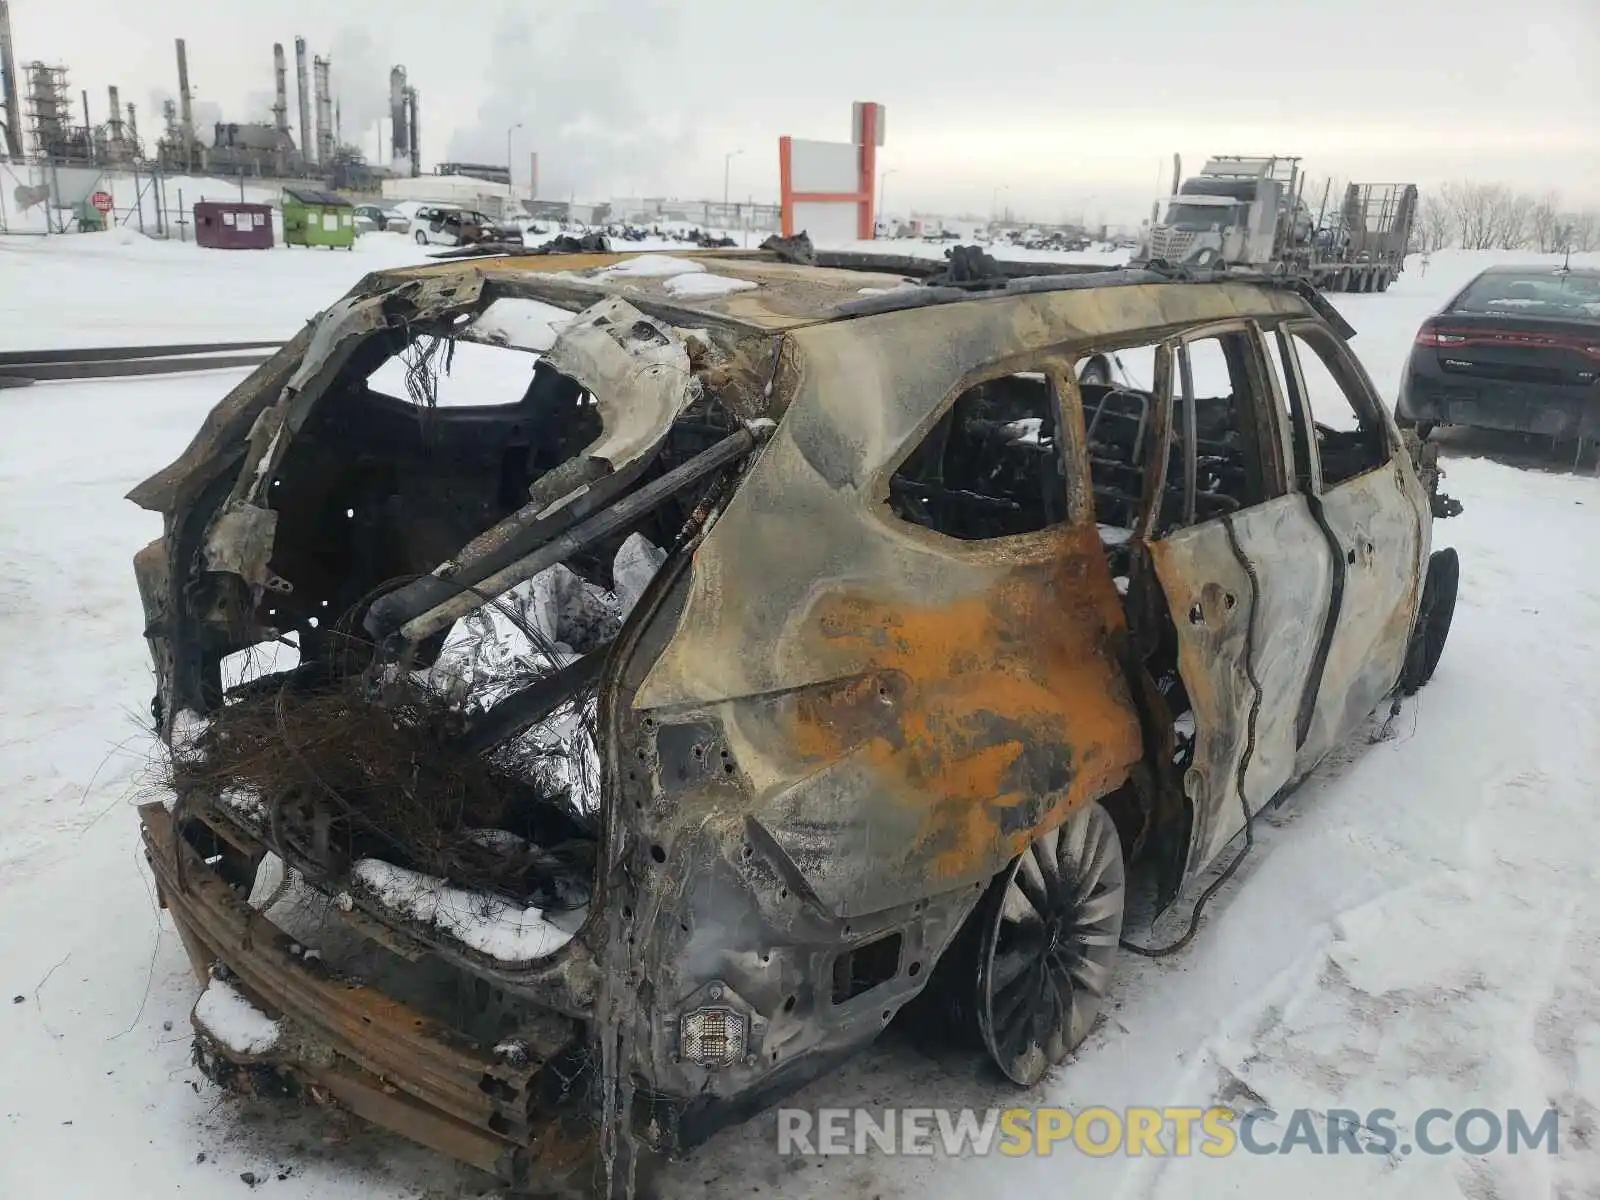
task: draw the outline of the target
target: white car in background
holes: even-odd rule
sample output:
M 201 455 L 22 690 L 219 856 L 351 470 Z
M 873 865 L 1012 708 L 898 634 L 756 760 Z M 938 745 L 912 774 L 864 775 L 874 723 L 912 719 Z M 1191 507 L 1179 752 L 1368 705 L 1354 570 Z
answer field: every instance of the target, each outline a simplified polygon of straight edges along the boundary
M 448 205 L 429 205 L 418 208 L 411 219 L 414 240 L 420 245 L 460 246 L 493 241 L 522 241 L 522 227 L 514 222 L 500 222 L 479 211 Z

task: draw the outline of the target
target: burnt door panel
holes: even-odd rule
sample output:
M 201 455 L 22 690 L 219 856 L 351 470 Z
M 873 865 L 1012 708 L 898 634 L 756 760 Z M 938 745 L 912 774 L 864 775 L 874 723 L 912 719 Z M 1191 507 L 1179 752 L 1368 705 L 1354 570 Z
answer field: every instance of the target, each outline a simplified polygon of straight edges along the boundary
M 1403 664 L 1420 588 L 1419 562 L 1423 559 L 1417 512 L 1408 496 L 1402 464 L 1398 461 L 1334 487 L 1322 495 L 1323 516 L 1345 554 L 1344 585 L 1338 617 L 1302 756 L 1307 768 L 1354 731 L 1394 688 Z
M 1360 472 L 1335 482 L 1339 471 L 1330 467 L 1330 445 L 1320 446 L 1313 486 L 1324 524 L 1340 558 L 1335 569 L 1342 575 L 1335 624 L 1299 759 L 1298 774 L 1309 770 L 1330 750 L 1347 738 L 1393 689 L 1401 671 L 1419 596 L 1429 528 L 1424 517 L 1426 502 L 1391 421 L 1361 369 L 1349 352 L 1320 329 L 1290 326 L 1287 367 L 1326 443 L 1328 425 L 1357 423 L 1376 465 L 1362 471 L 1360 458 L 1348 462 Z
M 1296 715 L 1302 690 L 1314 664 L 1330 604 L 1332 565 L 1327 545 L 1303 496 L 1294 492 L 1234 514 L 1175 532 L 1151 546 L 1156 573 L 1169 605 L 1179 647 L 1179 670 L 1192 707 L 1195 726 L 1194 756 L 1182 782 L 1195 813 L 1187 875 L 1199 873 L 1245 825 L 1245 805 L 1254 814 L 1295 777 Z

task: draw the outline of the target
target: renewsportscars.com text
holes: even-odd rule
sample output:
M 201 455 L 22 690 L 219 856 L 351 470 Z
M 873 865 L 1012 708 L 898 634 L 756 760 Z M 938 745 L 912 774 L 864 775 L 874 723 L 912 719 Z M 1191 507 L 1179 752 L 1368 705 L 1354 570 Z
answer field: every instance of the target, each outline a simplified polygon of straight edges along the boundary
M 1114 1155 L 1224 1158 L 1238 1153 L 1336 1155 L 1557 1154 L 1559 1141 L 1558 1110 L 1429 1109 L 1402 1115 L 1393 1110 L 1270 1110 L 1162 1106 L 1156 1107 L 957 1109 L 940 1108 L 818 1109 L 780 1108 L 777 1113 L 777 1151 L 784 1155 L 988 1155 L 1019 1156 L 1076 1153 L 1098 1158 Z

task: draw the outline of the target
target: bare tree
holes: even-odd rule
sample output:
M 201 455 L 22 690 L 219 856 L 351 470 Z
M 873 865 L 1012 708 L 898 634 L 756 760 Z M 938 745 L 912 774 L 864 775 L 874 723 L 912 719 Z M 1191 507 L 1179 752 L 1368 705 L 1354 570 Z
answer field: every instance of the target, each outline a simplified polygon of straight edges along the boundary
M 1558 209 L 1559 197 L 1551 191 L 1532 204 L 1529 216 L 1529 226 L 1532 240 L 1540 253 L 1552 253 L 1564 248 L 1566 229 Z
M 1535 202 L 1531 197 L 1514 192 L 1503 184 L 1490 185 L 1490 248 L 1505 250 L 1520 249 L 1528 244 Z
M 1446 246 L 1450 239 L 1452 227 L 1452 212 L 1440 194 L 1429 193 L 1420 201 L 1415 230 L 1417 248 L 1421 253 L 1430 254 Z
M 1454 243 L 1464 249 L 1484 249 L 1492 242 L 1491 219 L 1492 196 L 1485 185 L 1464 181 L 1443 184 L 1439 190 L 1439 198 L 1447 211 L 1454 230 Z
M 1446 185 L 1440 189 L 1441 199 L 1448 210 L 1450 223 L 1454 228 L 1457 242 L 1462 248 L 1475 250 L 1520 248 L 1528 243 L 1536 203 L 1532 198 L 1515 192 L 1504 184 L 1463 181 Z
M 1592 211 L 1569 214 L 1563 220 L 1567 233 L 1567 245 L 1575 252 L 1589 252 L 1600 250 L 1600 212 Z
M 1558 194 L 1552 191 L 1539 196 L 1516 192 L 1505 184 L 1465 180 L 1446 183 L 1424 197 L 1419 205 L 1415 236 L 1417 249 L 1427 254 L 1450 244 L 1471 250 L 1535 248 L 1542 253 L 1600 250 L 1600 211 L 1562 213 Z

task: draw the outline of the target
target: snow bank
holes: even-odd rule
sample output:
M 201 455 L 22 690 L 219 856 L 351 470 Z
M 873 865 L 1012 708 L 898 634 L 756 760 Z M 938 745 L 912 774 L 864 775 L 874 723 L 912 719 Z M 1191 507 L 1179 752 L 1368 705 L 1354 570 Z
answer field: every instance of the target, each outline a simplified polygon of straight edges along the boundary
M 678 275 L 668 279 L 665 285 L 667 292 L 679 297 L 712 297 L 757 288 L 754 282 L 710 273 Z
M 504 898 L 450 886 L 445 881 L 378 860 L 366 859 L 356 862 L 351 877 L 379 903 L 398 914 L 431 927 L 502 963 L 521 963 L 550 955 L 567 943 L 573 934 L 546 920 L 541 909 L 521 907 Z
M 281 1023 L 267 1016 L 227 980 L 212 978 L 194 1007 L 194 1016 L 211 1036 L 234 1054 L 256 1056 L 270 1052 L 279 1044 L 282 1033 Z

